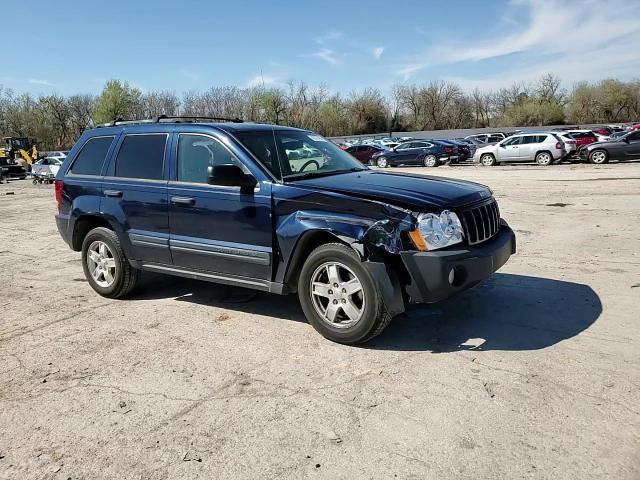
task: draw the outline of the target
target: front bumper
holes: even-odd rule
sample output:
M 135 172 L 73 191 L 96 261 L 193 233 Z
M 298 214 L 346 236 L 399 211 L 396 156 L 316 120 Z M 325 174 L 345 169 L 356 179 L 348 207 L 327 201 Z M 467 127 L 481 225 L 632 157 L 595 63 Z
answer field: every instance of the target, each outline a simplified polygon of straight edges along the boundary
M 401 258 L 411 278 L 411 282 L 406 289 L 412 303 L 432 303 L 448 298 L 456 293 L 472 287 L 487 278 L 505 264 L 512 254 L 516 253 L 516 243 L 515 234 L 505 222 L 501 220 L 501 230 L 490 240 L 477 246 L 465 246 L 452 250 L 445 250 L 429 252 L 401 252 Z M 450 275 L 453 270 L 453 282 L 450 281 Z

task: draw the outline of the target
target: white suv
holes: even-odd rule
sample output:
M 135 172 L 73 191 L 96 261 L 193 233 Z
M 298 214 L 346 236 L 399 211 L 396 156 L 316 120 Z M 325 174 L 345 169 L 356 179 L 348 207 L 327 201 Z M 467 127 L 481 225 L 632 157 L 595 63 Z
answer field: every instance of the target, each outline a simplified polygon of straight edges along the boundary
M 549 165 L 556 161 L 561 159 L 567 154 L 564 142 L 554 133 L 534 133 L 530 134 L 519 134 L 511 136 L 494 145 L 482 146 L 477 149 L 474 158 L 474 162 L 478 162 L 485 166 L 492 166 L 504 162 L 534 162 L 544 166 Z

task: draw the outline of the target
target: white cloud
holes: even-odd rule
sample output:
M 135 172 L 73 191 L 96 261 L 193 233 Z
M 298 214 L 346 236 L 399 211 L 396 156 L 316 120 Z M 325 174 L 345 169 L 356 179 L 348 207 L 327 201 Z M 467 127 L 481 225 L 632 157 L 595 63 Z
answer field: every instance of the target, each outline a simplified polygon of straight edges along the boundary
M 246 83 L 248 88 L 263 86 L 276 85 L 281 83 L 278 77 L 272 75 L 264 74 L 260 74 L 253 77 Z
M 39 79 L 31 78 L 27 80 L 28 83 L 37 85 L 48 86 L 55 86 L 54 84 L 49 81 L 44 79 Z
M 310 55 L 317 58 L 318 58 L 324 61 L 333 66 L 341 65 L 341 62 L 336 56 L 334 51 L 330 49 L 322 49 Z
M 527 12 L 526 21 L 520 20 L 516 22 L 510 17 L 503 18 L 501 28 L 491 36 L 480 38 L 467 38 L 455 43 L 437 44 L 417 55 L 409 57 L 395 72 L 406 80 L 424 68 L 457 63 L 470 63 L 470 70 L 479 69 L 474 63 L 514 54 L 526 59 L 525 67 L 517 71 L 510 71 L 513 80 L 527 80 L 547 71 L 557 74 L 565 80 L 594 79 L 615 75 L 616 71 L 630 68 L 629 61 L 636 67 L 640 68 L 640 51 L 637 47 L 640 43 L 640 3 L 617 0 L 610 1 L 604 9 L 600 1 L 592 0 L 573 1 L 565 0 L 512 0 L 508 11 Z M 497 79 L 502 79 L 503 75 L 496 75 Z
M 334 30 L 330 30 L 324 34 L 318 36 L 313 39 L 317 44 L 322 45 L 329 41 L 337 40 L 344 37 L 344 33 L 339 31 Z
M 374 57 L 376 60 L 380 59 L 380 58 L 384 51 L 384 47 L 380 46 L 372 49 L 372 53 Z

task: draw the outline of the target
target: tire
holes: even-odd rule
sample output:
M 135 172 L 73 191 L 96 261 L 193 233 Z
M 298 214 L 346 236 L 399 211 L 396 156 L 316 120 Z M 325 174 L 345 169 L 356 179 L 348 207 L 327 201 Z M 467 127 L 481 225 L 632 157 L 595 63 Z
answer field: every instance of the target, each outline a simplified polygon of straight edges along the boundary
M 376 287 L 376 283 L 368 271 L 363 265 L 355 251 L 346 245 L 338 243 L 323 244 L 311 252 L 301 270 L 298 282 L 298 293 L 301 306 L 310 324 L 322 335 L 329 340 L 343 344 L 357 344 L 366 342 L 381 333 L 387 326 L 392 318 L 387 309 L 382 296 Z M 332 286 L 329 273 L 332 265 L 336 267 L 337 281 L 344 285 L 353 287 L 353 279 L 357 280 L 360 290 L 352 294 L 344 293 Z M 352 312 L 358 311 L 359 317 L 354 322 L 341 305 L 350 306 Z M 312 293 L 312 282 L 321 287 L 316 295 Z M 338 305 L 333 307 L 334 321 L 329 320 L 331 304 Z
M 38 181 L 35 179 L 32 181 L 33 185 L 37 185 Z
M 593 164 L 604 164 L 608 163 L 609 159 L 609 155 L 607 151 L 603 149 L 596 149 L 589 153 L 589 162 Z
M 129 264 L 117 236 L 113 231 L 103 227 L 99 227 L 91 230 L 86 236 L 82 245 L 82 263 L 85 276 L 93 289 L 102 296 L 109 298 L 119 298 L 128 294 L 136 285 L 140 272 Z M 100 244 L 104 244 L 107 250 L 103 267 L 109 270 L 113 280 L 109 282 L 106 272 L 95 279 L 90 270 L 88 258 L 95 258 L 94 253 L 103 253 L 100 249 Z
M 386 157 L 380 157 L 376 159 L 376 165 L 380 168 L 385 168 L 389 166 L 388 161 Z
M 544 151 L 545 152 L 540 152 L 536 154 L 535 159 L 536 163 L 541 166 L 548 166 L 552 164 L 553 163 L 553 159 L 552 155 L 548 152 Z
M 425 167 L 429 167 L 433 168 L 438 166 L 438 160 L 436 156 L 431 154 L 430 155 L 426 155 L 423 160 L 423 163 Z
M 496 165 L 496 160 L 493 154 L 482 154 L 480 158 L 480 163 L 484 166 L 492 166 Z

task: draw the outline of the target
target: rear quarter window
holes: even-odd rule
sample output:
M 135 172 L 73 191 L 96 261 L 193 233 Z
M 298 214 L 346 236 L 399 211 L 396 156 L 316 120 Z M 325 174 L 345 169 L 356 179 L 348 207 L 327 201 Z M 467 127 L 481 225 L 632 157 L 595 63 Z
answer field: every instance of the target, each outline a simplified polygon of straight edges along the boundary
M 167 134 L 151 134 L 149 135 L 129 135 L 125 137 L 116 158 L 115 175 L 117 177 L 158 180 L 163 178 L 164 156 L 167 138 Z
M 115 136 L 106 136 L 104 137 L 97 137 L 89 139 L 82 148 L 73 163 L 70 169 L 70 173 L 80 175 L 100 175 L 103 165 L 110 147 Z

